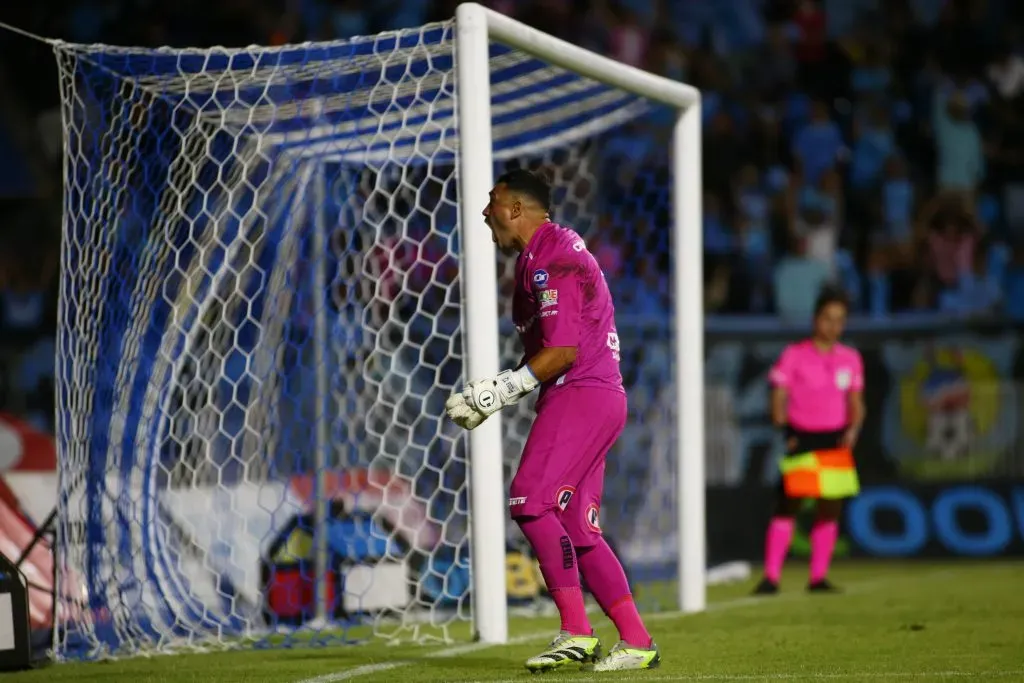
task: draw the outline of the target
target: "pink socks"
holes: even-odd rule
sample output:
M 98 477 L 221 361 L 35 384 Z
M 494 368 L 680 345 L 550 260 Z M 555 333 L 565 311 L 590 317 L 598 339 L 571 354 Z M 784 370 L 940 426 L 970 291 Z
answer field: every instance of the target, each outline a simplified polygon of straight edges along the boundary
M 588 587 L 602 608 L 615 625 L 623 641 L 635 647 L 642 648 L 649 648 L 652 638 L 646 629 L 633 600 L 623 568 L 604 538 L 599 538 L 596 545 L 582 550 L 579 556 L 580 569 L 587 582 Z
M 561 617 L 561 629 L 574 635 L 592 635 L 592 629 L 587 616 L 579 576 L 581 570 L 587 581 L 588 587 L 602 608 L 615 625 L 622 640 L 635 647 L 648 648 L 652 641 L 633 600 L 623 568 L 613 552 L 603 538 L 599 538 L 596 545 L 581 550 L 577 565 L 577 555 L 565 528 L 554 513 L 549 512 L 537 517 L 516 520 L 534 550 L 548 589 Z
M 549 512 L 537 517 L 516 520 L 536 554 L 544 580 L 561 617 L 561 629 L 575 635 L 591 635 L 592 628 L 587 617 L 574 548 L 563 525 L 554 513 Z
M 838 523 L 834 520 L 816 521 L 810 533 L 811 554 L 810 561 L 810 580 L 812 584 L 824 580 L 828 573 L 838 535 Z
M 792 539 L 795 523 L 793 518 L 774 517 L 770 522 L 766 536 L 765 550 L 764 575 L 771 582 L 777 584 L 780 578 L 783 565 L 789 550 Z
M 780 579 L 781 571 L 791 543 L 794 530 L 794 520 L 790 518 L 775 517 L 770 521 L 766 536 L 764 576 L 770 581 L 777 584 Z M 810 533 L 811 556 L 810 561 L 810 584 L 824 580 L 827 576 L 838 535 L 838 522 L 834 520 L 818 520 L 814 524 Z

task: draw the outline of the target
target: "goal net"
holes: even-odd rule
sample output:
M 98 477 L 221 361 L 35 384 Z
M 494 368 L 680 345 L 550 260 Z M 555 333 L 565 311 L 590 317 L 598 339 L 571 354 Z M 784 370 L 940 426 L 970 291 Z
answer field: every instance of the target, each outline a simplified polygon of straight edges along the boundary
M 459 97 L 490 99 L 493 172 L 521 165 L 546 169 L 556 188 L 554 219 L 577 229 L 602 261 L 619 304 L 622 363 L 631 397 L 631 423 L 611 456 L 602 524 L 638 580 L 676 578 L 675 436 L 670 241 L 671 222 L 669 143 L 646 134 L 670 109 L 496 41 L 489 43 L 490 92 L 457 92 L 455 21 L 352 40 L 275 48 L 157 50 L 57 43 L 65 133 L 65 205 L 58 365 L 59 591 L 55 644 L 58 657 L 93 657 L 245 643 L 339 642 L 372 634 L 399 639 L 451 639 L 471 616 L 472 592 L 468 437 L 442 416 L 446 397 L 466 379 L 466 234 L 486 226 L 460 220 L 460 201 L 482 209 L 487 197 L 461 195 Z M 543 585 L 512 524 L 493 530 L 507 536 L 508 604 L 543 605 Z M 513 259 L 498 260 L 502 366 L 520 358 L 509 309 Z M 533 413 L 528 400 L 503 416 L 502 441 L 507 476 L 518 460 Z

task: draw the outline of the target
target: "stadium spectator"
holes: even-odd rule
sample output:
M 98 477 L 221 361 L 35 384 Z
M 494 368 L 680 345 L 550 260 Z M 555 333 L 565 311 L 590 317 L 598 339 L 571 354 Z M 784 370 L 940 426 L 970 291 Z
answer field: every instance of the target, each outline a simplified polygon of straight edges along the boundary
M 895 150 L 896 141 L 888 114 L 883 106 L 876 103 L 868 109 L 866 116 L 855 118 L 853 125 L 853 141 L 851 157 L 849 182 L 852 188 L 859 191 L 874 189 L 881 177 L 886 162 Z
M 733 175 L 748 154 L 747 146 L 730 113 L 720 108 L 710 119 L 704 144 L 706 149 L 715 151 L 704 156 L 703 167 L 703 179 L 705 188 L 719 197 L 725 197 L 730 190 Z
M 986 74 L 993 85 L 998 96 L 1008 101 L 1016 99 L 1024 92 L 1024 58 L 1015 52 L 1011 43 L 1004 43 L 997 50 L 992 61 L 986 69 Z
M 602 216 L 596 232 L 588 241 L 588 248 L 595 257 L 606 277 L 612 279 L 619 279 L 624 274 L 624 260 L 621 242 L 623 237 L 621 234 L 622 228 L 616 225 L 611 216 L 607 215 Z
M 749 77 L 759 93 L 769 93 L 792 86 L 796 82 L 797 66 L 791 43 L 784 24 L 776 23 L 768 27 L 766 42 L 757 48 L 751 61 Z
M 830 281 L 831 275 L 825 261 L 809 256 L 806 237 L 793 236 L 790 253 L 783 257 L 775 268 L 774 277 L 775 308 L 782 319 L 788 322 L 796 322 L 807 319 L 813 314 L 816 299 L 824 286 Z
M 972 118 L 970 96 L 962 90 L 955 90 L 947 97 L 940 91 L 935 97 L 933 124 L 935 130 L 938 159 L 936 182 L 940 190 L 951 190 L 962 193 L 967 197 L 971 198 L 984 176 L 985 168 L 982 140 L 978 127 Z
M 881 186 L 880 201 L 882 224 L 881 241 L 902 251 L 910 246 L 912 239 L 913 219 L 915 208 L 916 191 L 913 183 L 909 177 L 905 160 L 901 156 L 893 155 L 885 161 L 885 176 Z
M 826 15 L 816 0 L 800 0 L 793 17 L 793 22 L 798 32 L 796 51 L 802 81 L 808 84 L 813 91 L 818 92 L 826 88 L 828 47 L 826 41 Z
M 610 56 L 617 60 L 635 67 L 640 67 L 644 65 L 647 58 L 650 40 L 649 30 L 640 24 L 635 13 L 629 9 L 620 5 L 616 14 L 616 19 L 609 30 L 609 38 Z
M 810 185 L 816 183 L 822 173 L 831 168 L 844 157 L 845 147 L 842 131 L 831 117 L 828 104 L 822 100 L 816 100 L 811 106 L 809 122 L 798 131 L 794 137 L 792 153 L 797 163 L 797 170 Z
M 791 211 L 791 229 L 794 235 L 805 240 L 808 256 L 825 264 L 830 274 L 836 274 L 836 253 L 843 213 L 843 201 L 840 177 L 834 169 L 829 169 L 821 174 L 816 184 L 801 186 L 795 197 L 790 197 Z
M 974 272 L 980 235 L 980 228 L 972 215 L 963 195 L 954 193 L 937 196 L 925 207 L 922 218 L 926 251 L 925 263 L 925 273 L 922 284 L 926 292 L 923 296 L 932 306 L 937 305 L 944 293 L 958 289 L 962 279 Z

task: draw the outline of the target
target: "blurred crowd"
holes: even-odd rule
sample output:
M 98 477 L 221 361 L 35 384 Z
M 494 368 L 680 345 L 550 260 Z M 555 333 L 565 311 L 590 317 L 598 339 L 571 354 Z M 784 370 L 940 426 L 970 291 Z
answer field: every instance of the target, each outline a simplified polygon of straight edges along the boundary
M 926 311 L 958 315 L 1024 317 L 1024 3 L 1005 0 L 493 0 L 485 4 L 536 27 L 619 60 L 701 88 L 706 139 L 703 153 L 706 304 L 709 314 L 776 314 L 792 320 L 804 320 L 822 283 L 839 280 L 851 294 L 856 312 L 877 316 Z M 367 34 L 453 17 L 457 0 L 378 0 L 370 5 L 354 0 L 176 0 L 55 0 L 4 7 L 2 19 L 31 31 L 72 41 L 158 46 L 275 44 Z M 52 322 L 56 250 L 60 204 L 58 87 L 50 48 L 0 31 L 0 146 L 10 161 L 0 173 L 3 219 L 0 225 L 0 338 L 17 339 L 32 319 L 44 335 Z M 616 161 L 622 187 L 608 191 L 609 201 L 629 194 L 632 178 L 621 169 L 642 169 L 653 154 L 663 158 L 668 123 L 645 121 L 622 134 L 605 153 Z M 629 226 L 606 214 L 592 248 L 613 274 L 637 259 Z M 628 270 L 630 311 L 656 313 L 668 304 L 655 259 L 639 259 L 641 266 Z
M 55 403 L 53 386 L 57 309 L 57 236 L 46 229 L 45 221 L 34 203 L 14 200 L 0 200 L 0 216 L 2 220 L 0 231 L 0 412 L 16 412 L 41 429 L 52 430 Z

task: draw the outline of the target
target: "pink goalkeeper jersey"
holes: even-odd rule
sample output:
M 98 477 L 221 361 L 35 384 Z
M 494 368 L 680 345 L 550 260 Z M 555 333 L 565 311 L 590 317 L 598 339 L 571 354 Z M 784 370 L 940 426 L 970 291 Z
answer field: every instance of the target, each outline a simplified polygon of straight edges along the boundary
M 545 347 L 577 347 L 577 357 L 573 366 L 561 376 L 542 387 L 542 396 L 554 386 L 601 387 L 624 393 L 619 365 L 620 354 L 611 295 L 599 265 L 576 232 L 553 223 L 545 223 L 534 234 L 516 262 L 516 285 L 513 303 L 513 321 L 524 347 L 527 361 Z
M 788 395 L 787 420 L 792 427 L 802 431 L 819 432 L 840 430 L 848 426 L 848 393 L 852 391 L 862 391 L 864 383 L 862 359 L 858 351 L 842 344 L 836 344 L 828 351 L 820 351 L 809 339 L 787 346 L 768 376 L 772 384 L 785 389 Z

